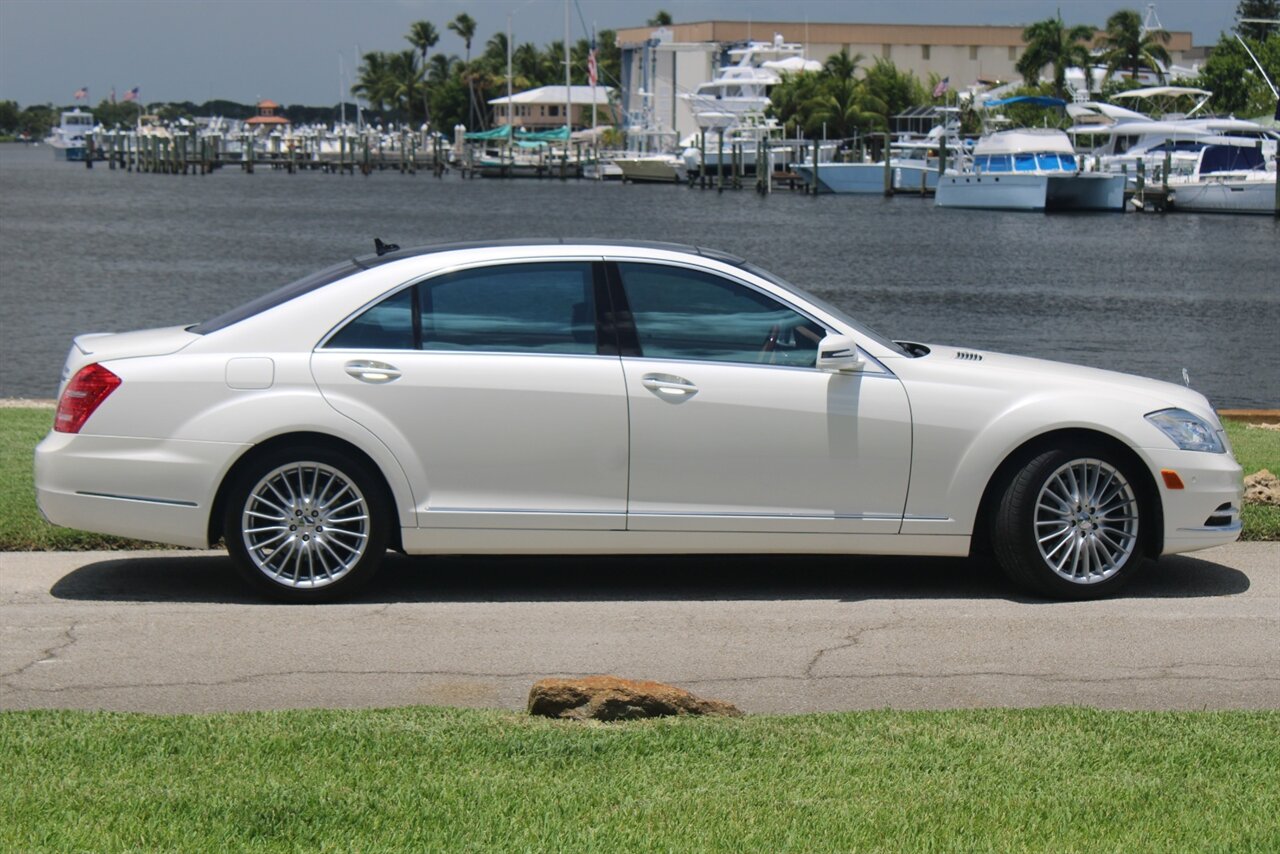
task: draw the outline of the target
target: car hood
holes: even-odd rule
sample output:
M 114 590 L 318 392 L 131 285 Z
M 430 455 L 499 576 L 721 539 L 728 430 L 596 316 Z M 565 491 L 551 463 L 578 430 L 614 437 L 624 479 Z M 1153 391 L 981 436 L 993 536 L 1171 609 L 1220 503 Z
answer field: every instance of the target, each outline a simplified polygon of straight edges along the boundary
M 1161 408 L 1180 407 L 1201 415 L 1216 419 L 1212 406 L 1204 395 L 1192 389 L 1177 384 L 1124 373 L 1048 360 L 944 345 L 930 345 L 930 353 L 919 360 L 923 363 L 973 374 L 975 381 L 980 374 L 988 374 L 991 384 L 1006 384 L 1038 389 L 1061 388 L 1087 389 L 1091 393 L 1107 393 L 1113 396 L 1123 396 L 1153 411 Z

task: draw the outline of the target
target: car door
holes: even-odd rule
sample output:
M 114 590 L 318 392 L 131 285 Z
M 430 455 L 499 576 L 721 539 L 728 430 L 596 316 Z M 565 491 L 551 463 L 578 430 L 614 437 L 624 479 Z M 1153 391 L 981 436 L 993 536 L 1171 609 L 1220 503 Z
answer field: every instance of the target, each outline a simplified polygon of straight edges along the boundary
M 910 467 L 911 425 L 906 393 L 898 379 L 872 359 L 862 373 L 840 374 L 816 370 L 817 343 L 829 330 L 820 322 L 760 289 L 711 271 L 676 264 L 620 260 L 610 268 L 618 301 L 625 301 L 635 328 L 623 338 L 623 366 L 630 406 L 629 530 L 898 533 L 904 509 Z
M 605 289 L 603 264 L 588 260 L 493 264 L 445 273 L 408 286 L 369 307 L 328 338 L 312 355 L 312 371 L 326 399 L 339 411 L 366 427 L 396 453 L 413 488 L 419 526 L 605 530 L 625 528 L 627 473 L 627 400 L 616 345 L 597 332 L 596 306 Z

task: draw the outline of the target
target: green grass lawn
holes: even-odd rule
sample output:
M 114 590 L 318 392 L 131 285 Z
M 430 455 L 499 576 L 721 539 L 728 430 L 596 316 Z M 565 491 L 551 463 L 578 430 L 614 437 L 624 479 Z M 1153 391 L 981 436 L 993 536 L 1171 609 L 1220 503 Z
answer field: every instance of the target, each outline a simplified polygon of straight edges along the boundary
M 51 526 L 40 517 L 34 504 L 32 481 L 32 453 L 35 446 L 48 430 L 52 421 L 52 410 L 47 408 L 2 408 L 0 412 L 0 551 L 27 550 L 70 550 L 144 548 L 155 545 Z M 1227 422 L 1227 427 L 1237 458 L 1249 474 L 1265 467 L 1280 475 L 1280 431 L 1269 431 L 1236 422 Z M 1248 505 L 1244 509 L 1244 540 L 1280 540 L 1280 507 Z
M 1073 708 L 854 713 L 734 719 L 674 719 L 602 725 L 546 721 L 506 712 L 413 708 L 373 711 L 322 711 L 175 716 L 64 712 L 13 712 L 0 715 L 0 850 L 340 851 L 769 851 L 935 850 L 939 851 L 1280 851 L 1280 712 L 1108 712 Z

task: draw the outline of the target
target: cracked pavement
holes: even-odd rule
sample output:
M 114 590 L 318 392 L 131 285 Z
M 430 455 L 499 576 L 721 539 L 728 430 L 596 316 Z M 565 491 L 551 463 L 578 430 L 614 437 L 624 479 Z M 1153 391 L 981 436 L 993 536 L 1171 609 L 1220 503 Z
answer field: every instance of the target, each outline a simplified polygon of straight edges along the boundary
M 1019 595 L 983 560 L 751 556 L 610 558 L 394 558 L 368 589 L 348 605 L 291 606 L 262 603 L 241 585 L 222 552 L 0 553 L 0 709 L 60 708 L 179 712 L 321 707 L 378 707 L 417 704 L 523 708 L 530 684 L 541 677 L 607 673 L 669 682 L 760 714 L 859 709 L 1077 704 L 1130 709 L 1280 708 L 1280 543 L 1241 543 L 1154 563 L 1117 598 L 1091 603 L 1044 602 Z

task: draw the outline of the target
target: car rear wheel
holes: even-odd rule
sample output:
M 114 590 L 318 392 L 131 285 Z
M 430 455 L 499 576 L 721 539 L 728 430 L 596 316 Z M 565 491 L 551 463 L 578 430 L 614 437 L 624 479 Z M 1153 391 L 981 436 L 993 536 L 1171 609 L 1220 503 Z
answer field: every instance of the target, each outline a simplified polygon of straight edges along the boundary
M 346 454 L 325 448 L 282 449 L 259 458 L 240 472 L 229 490 L 224 519 L 226 545 L 242 576 L 257 589 L 274 598 L 291 602 L 323 602 L 345 597 L 372 578 L 386 553 L 390 509 L 378 478 L 365 463 Z
M 1140 537 L 1143 517 L 1141 491 L 1127 462 L 1120 461 L 1114 453 L 1099 447 L 1050 450 L 1031 459 L 1008 483 L 993 519 L 992 539 L 997 560 L 1008 576 L 1025 589 L 1057 598 L 1090 599 L 1108 595 L 1130 580 L 1143 561 Z

